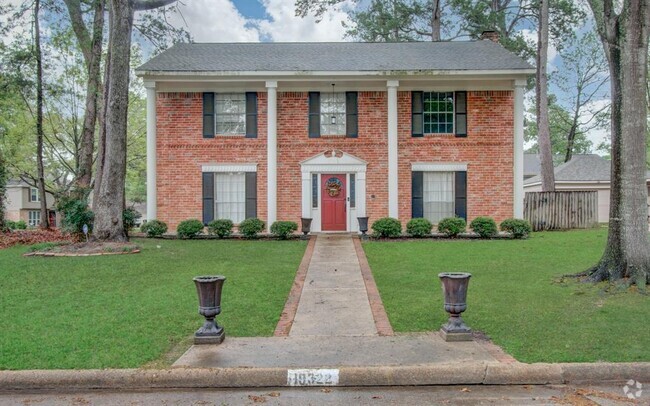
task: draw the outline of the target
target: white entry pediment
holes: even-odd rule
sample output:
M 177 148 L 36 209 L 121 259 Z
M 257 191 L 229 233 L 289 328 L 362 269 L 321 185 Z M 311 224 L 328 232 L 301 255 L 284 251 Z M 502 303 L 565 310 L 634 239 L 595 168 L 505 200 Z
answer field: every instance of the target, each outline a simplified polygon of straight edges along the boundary
M 339 150 L 327 150 L 301 162 L 302 172 L 325 172 L 329 170 L 334 170 L 342 172 L 365 172 L 367 164 L 367 162 L 355 156 Z

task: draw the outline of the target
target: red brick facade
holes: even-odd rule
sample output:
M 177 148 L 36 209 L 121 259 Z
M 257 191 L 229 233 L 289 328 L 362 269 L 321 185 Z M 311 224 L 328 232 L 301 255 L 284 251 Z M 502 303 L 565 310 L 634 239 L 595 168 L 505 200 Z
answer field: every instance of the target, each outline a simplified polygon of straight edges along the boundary
M 467 208 L 468 220 L 481 215 L 488 215 L 500 221 L 513 215 L 513 91 L 468 91 L 467 138 L 457 138 L 452 135 L 431 135 L 420 138 L 411 138 L 411 92 L 399 91 L 398 96 L 399 192 L 399 216 L 404 224 L 411 218 L 411 163 L 416 162 L 452 162 L 467 163 Z M 266 219 L 267 213 L 266 143 L 267 113 L 267 94 L 260 92 L 258 96 L 258 139 L 218 136 L 206 139 L 202 138 L 202 93 L 157 93 L 157 196 L 158 218 L 168 223 L 171 232 L 181 220 L 202 217 L 201 166 L 207 164 L 257 163 L 257 213 L 259 218 Z M 278 185 L 277 219 L 300 222 L 301 213 L 301 169 L 300 162 L 327 150 L 336 149 L 355 156 L 367 162 L 366 182 L 366 212 L 372 221 L 388 215 L 388 197 L 387 92 L 359 91 L 358 96 L 358 138 L 323 137 L 308 139 L 308 92 L 283 92 L 279 88 L 277 101 Z

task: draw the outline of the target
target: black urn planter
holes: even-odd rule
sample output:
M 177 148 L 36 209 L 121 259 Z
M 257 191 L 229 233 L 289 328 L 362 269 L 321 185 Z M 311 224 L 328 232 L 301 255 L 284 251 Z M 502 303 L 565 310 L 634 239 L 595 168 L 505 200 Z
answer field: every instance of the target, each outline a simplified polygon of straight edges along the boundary
M 444 310 L 450 314 L 449 320 L 441 327 L 441 336 L 446 341 L 472 341 L 471 330 L 464 322 L 461 317 L 461 313 L 465 311 L 467 307 L 466 300 L 469 281 L 471 273 L 439 273 L 439 277 L 442 283 L 442 287 L 444 298 Z
M 194 344 L 220 344 L 225 339 L 225 333 L 223 328 L 217 324 L 215 317 L 221 313 L 221 296 L 223 285 L 226 279 L 224 276 L 201 276 L 193 278 L 195 283 L 199 300 L 199 312 L 206 320 L 203 326 L 196 331 L 194 337 Z
M 310 232 L 312 220 L 312 218 L 301 218 L 301 230 L 304 236 L 307 236 Z
M 359 226 L 359 230 L 362 234 L 362 238 L 365 238 L 368 230 L 368 223 L 369 217 L 357 217 L 358 222 Z

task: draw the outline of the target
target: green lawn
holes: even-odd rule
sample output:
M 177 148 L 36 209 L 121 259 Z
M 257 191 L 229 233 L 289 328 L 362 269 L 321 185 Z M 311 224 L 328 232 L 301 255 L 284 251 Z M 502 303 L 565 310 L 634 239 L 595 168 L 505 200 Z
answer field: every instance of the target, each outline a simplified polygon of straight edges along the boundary
M 529 240 L 449 241 L 368 242 L 363 245 L 394 330 L 401 332 L 438 330 L 446 318 L 438 273 L 449 271 L 472 272 L 468 296 L 468 308 L 463 317 L 472 328 L 485 332 L 497 344 L 520 361 L 529 362 L 636 361 L 650 361 L 650 336 L 648 332 L 650 317 L 650 300 L 648 296 L 626 291 L 606 292 L 607 284 L 593 285 L 576 282 L 556 283 L 560 275 L 581 272 L 598 261 L 605 245 L 607 229 L 583 231 L 534 233 Z
M 218 319 L 229 336 L 271 336 L 275 328 L 306 246 L 305 242 L 291 241 L 220 241 L 138 240 L 143 248 L 141 254 L 77 258 L 25 258 L 20 255 L 28 250 L 25 246 L 0 250 L 0 369 L 75 368 L 131 368 L 160 360 L 166 352 L 187 339 L 201 324 L 203 319 L 197 312 L 198 303 L 192 276 L 208 274 L 221 274 L 227 277 L 223 290 L 222 315 Z

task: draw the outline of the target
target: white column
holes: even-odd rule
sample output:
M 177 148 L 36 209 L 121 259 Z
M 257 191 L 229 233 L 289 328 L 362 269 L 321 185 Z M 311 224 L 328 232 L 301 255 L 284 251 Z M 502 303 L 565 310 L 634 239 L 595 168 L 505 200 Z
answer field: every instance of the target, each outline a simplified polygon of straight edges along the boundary
M 270 231 L 271 224 L 277 220 L 277 81 L 266 81 L 267 95 L 268 104 L 267 111 L 267 214 L 267 230 Z
M 398 115 L 397 88 L 400 81 L 394 80 L 387 81 L 388 103 L 388 210 L 389 217 L 398 218 Z
M 523 218 L 524 212 L 524 190 L 523 185 L 524 167 L 524 94 L 526 83 L 522 78 L 521 80 L 515 80 L 514 89 L 514 178 L 513 187 L 514 191 L 513 214 L 515 218 Z
M 357 217 L 364 217 L 367 215 L 366 212 L 366 172 L 365 171 L 361 172 L 357 172 L 355 182 L 356 180 L 356 201 Z
M 146 109 L 146 130 L 147 134 L 146 141 L 146 162 L 147 166 L 146 175 L 146 181 L 147 195 L 146 199 L 147 220 L 157 219 L 157 190 L 156 186 L 157 176 L 156 155 L 157 151 L 156 144 L 156 91 L 155 82 L 151 81 L 145 81 L 144 85 L 146 89 L 147 100 Z
M 311 218 L 311 200 L 312 196 L 311 173 L 307 171 L 303 171 L 302 174 L 302 218 Z

